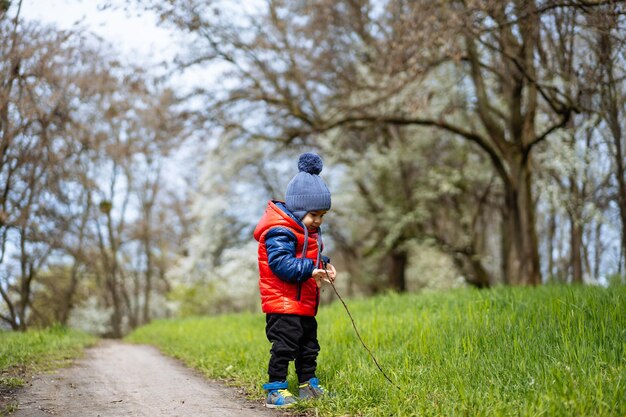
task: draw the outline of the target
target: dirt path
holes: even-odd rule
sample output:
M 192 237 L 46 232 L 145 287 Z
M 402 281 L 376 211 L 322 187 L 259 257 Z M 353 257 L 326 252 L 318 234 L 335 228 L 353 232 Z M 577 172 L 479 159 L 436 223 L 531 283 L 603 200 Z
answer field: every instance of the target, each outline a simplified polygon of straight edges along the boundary
M 50 374 L 38 375 L 18 396 L 19 408 L 11 417 L 47 417 L 52 416 L 75 417 L 114 417 L 118 416 L 179 417 L 281 417 L 284 413 L 264 408 L 260 399 L 258 403 L 249 402 L 236 390 L 205 379 L 198 373 L 185 367 L 175 360 L 164 356 L 153 347 L 126 344 L 121 342 L 105 341 L 87 351 L 86 355 L 72 366 Z

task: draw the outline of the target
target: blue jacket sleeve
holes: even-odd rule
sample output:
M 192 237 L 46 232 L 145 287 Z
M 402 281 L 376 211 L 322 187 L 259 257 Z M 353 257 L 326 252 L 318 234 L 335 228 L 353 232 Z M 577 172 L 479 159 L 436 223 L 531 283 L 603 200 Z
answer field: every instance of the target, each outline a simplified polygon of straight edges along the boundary
M 311 259 L 301 258 L 296 258 L 296 251 L 297 241 L 296 237 L 291 231 L 284 228 L 277 227 L 270 230 L 266 235 L 265 240 L 270 270 L 283 281 L 294 283 L 304 281 L 310 278 L 315 268 L 314 263 Z

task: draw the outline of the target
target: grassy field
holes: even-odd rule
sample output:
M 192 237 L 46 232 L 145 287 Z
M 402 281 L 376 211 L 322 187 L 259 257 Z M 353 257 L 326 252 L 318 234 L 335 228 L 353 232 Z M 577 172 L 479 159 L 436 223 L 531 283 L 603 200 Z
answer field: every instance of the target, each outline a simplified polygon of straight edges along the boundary
M 401 387 L 400 391 L 385 380 L 358 341 L 343 306 L 338 302 L 321 309 L 318 316 L 321 351 L 318 362 L 318 376 L 323 384 L 335 394 L 332 398 L 301 404 L 297 410 L 309 410 L 312 415 L 335 416 L 607 416 L 625 417 L 626 408 L 626 286 L 610 288 L 545 286 L 538 288 L 502 288 L 486 291 L 466 290 L 416 295 L 388 295 L 366 300 L 349 300 L 348 304 L 363 338 L 393 381 Z M 245 389 L 260 400 L 262 396 L 261 384 L 265 382 L 269 345 L 264 334 L 264 316 L 259 313 L 169 321 L 159 321 L 137 330 L 128 339 L 135 342 L 152 344 L 212 377 L 226 380 Z M 292 372 L 289 385 L 297 392 L 295 376 Z
M 24 333 L 14 332 L 0 332 L 0 416 L 11 411 L 13 406 L 9 400 L 11 396 L 7 394 L 15 389 L 23 386 L 25 377 L 33 373 L 47 370 L 62 366 L 69 360 L 79 355 L 84 347 L 93 343 L 96 339 L 86 334 L 59 327 L 53 327 L 48 329 L 39 331 L 29 331 Z

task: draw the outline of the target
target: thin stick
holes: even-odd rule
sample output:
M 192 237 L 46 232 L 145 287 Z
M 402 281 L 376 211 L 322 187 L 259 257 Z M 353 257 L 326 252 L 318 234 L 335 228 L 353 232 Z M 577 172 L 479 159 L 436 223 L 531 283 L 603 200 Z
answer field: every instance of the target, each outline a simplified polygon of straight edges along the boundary
M 345 302 L 341 296 L 338 292 L 333 282 L 330 278 L 327 270 L 324 264 L 324 270 L 326 274 L 327 280 L 331 285 L 335 293 L 343 305 L 352 323 L 352 325 L 359 340 L 362 345 L 366 350 L 382 374 L 387 380 L 391 384 L 396 388 L 401 391 L 403 390 L 396 384 L 392 381 L 384 371 L 371 351 L 365 343 L 362 338 L 358 330 L 354 320 Z

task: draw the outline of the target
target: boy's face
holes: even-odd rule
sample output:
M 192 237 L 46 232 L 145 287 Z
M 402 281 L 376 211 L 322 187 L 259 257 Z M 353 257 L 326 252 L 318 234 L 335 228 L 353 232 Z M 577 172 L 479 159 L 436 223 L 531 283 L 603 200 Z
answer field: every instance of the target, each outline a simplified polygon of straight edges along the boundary
M 302 222 L 307 229 L 312 230 L 317 229 L 323 222 L 323 218 L 327 211 L 328 210 L 320 210 L 318 211 L 313 211 L 307 212 L 307 214 L 303 217 Z

